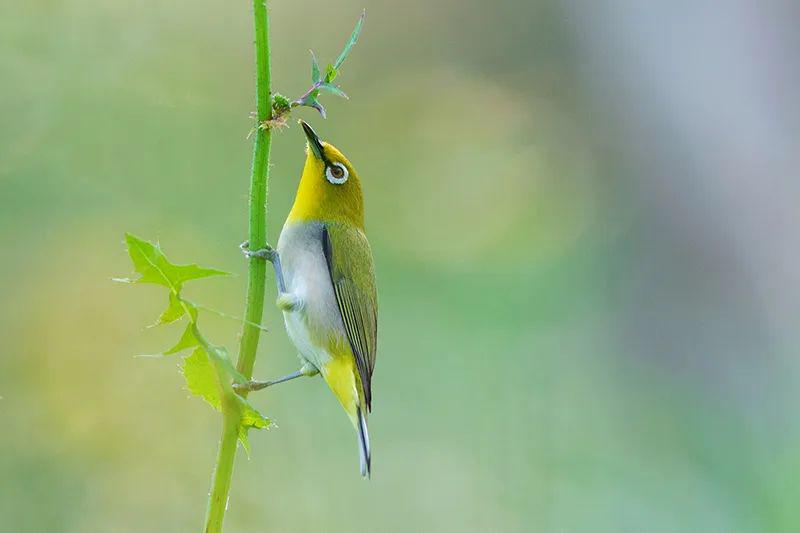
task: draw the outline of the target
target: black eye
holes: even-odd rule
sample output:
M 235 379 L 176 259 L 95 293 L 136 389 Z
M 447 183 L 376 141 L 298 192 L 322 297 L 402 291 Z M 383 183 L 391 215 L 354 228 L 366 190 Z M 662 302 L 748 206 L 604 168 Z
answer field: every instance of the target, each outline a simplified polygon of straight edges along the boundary
M 331 169 L 331 173 L 334 178 L 341 179 L 344 175 L 344 171 L 341 167 L 337 166 L 332 166 Z

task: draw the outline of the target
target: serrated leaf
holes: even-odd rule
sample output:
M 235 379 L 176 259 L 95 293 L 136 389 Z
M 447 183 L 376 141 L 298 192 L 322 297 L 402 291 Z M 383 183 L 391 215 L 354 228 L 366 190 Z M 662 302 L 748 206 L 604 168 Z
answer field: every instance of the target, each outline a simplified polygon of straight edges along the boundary
M 264 416 L 248 402 L 242 397 L 237 395 L 238 400 L 236 401 L 240 404 L 241 410 L 241 425 L 246 428 L 265 429 L 269 427 L 270 423 L 270 419 Z
M 185 308 L 181 300 L 174 292 L 170 291 L 169 294 L 169 304 L 166 310 L 159 317 L 155 325 L 169 324 L 181 318 L 185 313 Z
M 238 429 L 238 439 L 242 446 L 249 460 L 250 454 L 250 446 L 249 442 L 248 433 L 249 429 L 242 425 L 240 425 Z
M 189 391 L 202 398 L 217 411 L 221 410 L 222 403 L 221 399 L 222 389 L 219 380 L 219 373 L 212 362 L 208 352 L 202 347 L 197 347 L 192 354 L 184 359 L 183 372 Z M 238 431 L 238 437 L 248 455 L 250 450 L 248 436 L 248 430 L 253 429 L 267 429 L 270 425 L 270 420 L 253 407 L 246 399 L 229 391 L 233 395 L 239 414 L 240 425 Z
M 311 74 L 312 82 L 316 84 L 321 81 L 321 77 L 319 65 L 316 57 L 313 51 L 314 50 L 310 50 L 312 61 L 312 67 Z
M 349 97 L 337 86 L 333 84 L 327 83 L 323 83 L 318 87 L 321 89 L 329 92 L 335 95 L 348 99 Z
M 249 457 L 250 449 L 248 435 L 249 429 L 266 429 L 270 427 L 271 422 L 268 418 L 264 416 L 243 398 L 237 395 L 237 402 L 240 408 L 240 424 L 238 434 L 238 438 Z
M 205 349 L 201 347 L 197 347 L 189 356 L 184 359 L 183 372 L 189 391 L 202 398 L 217 411 L 221 411 L 221 394 L 220 385 L 217 372 L 210 360 Z
M 325 82 L 325 83 L 329 83 L 333 81 L 336 77 L 338 73 L 337 69 L 332 65 L 328 64 L 326 69 Z
M 128 251 L 136 272 L 140 274 L 139 278 L 131 280 L 118 280 L 133 283 L 150 283 L 164 286 L 179 294 L 183 283 L 190 280 L 216 276 L 229 275 L 229 273 L 215 269 L 203 268 L 195 264 L 179 265 L 170 262 L 164 254 L 159 245 L 148 242 L 128 233 L 126 239 Z
M 181 298 L 180 292 L 184 282 L 194 279 L 228 274 L 219 270 L 202 268 L 196 265 L 177 265 L 169 262 L 159 246 L 126 233 L 126 241 L 131 259 L 140 277 L 136 279 L 117 279 L 129 283 L 153 283 L 169 288 L 169 303 L 167 309 L 160 315 L 157 324 L 173 323 L 188 314 L 190 319 L 178 343 L 160 356 L 166 356 L 194 347 L 192 353 L 183 360 L 182 370 L 189 392 L 202 398 L 217 411 L 222 411 L 223 398 L 226 399 L 226 409 L 234 408 L 239 418 L 238 438 L 249 455 L 248 429 L 253 428 L 267 428 L 271 422 L 260 413 L 242 397 L 236 394 L 231 385 L 231 379 L 242 384 L 247 380 L 235 367 L 225 348 L 213 345 L 204 339 L 197 328 L 197 306 Z M 315 103 L 319 90 L 311 93 L 311 104 Z
M 170 355 L 175 354 L 187 349 L 200 346 L 200 342 L 196 337 L 193 330 L 193 323 L 188 323 L 178 343 L 168 350 L 162 353 L 164 355 Z
M 353 47 L 357 41 L 365 18 L 366 12 L 364 10 L 359 18 L 351 35 L 344 48 L 334 64 L 333 67 L 338 70 L 347 57 Z

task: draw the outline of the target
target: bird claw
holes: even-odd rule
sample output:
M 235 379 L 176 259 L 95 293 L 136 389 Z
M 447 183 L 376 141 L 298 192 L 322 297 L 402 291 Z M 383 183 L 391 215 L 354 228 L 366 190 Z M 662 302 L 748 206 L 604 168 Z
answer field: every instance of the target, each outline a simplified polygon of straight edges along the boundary
M 244 383 L 233 383 L 233 388 L 237 393 L 246 392 L 250 392 L 260 390 L 269 386 L 272 382 L 265 382 L 253 380 L 250 380 Z
M 312 376 L 317 374 L 318 370 L 313 366 L 306 364 L 300 370 L 274 380 L 268 381 L 264 381 L 250 380 L 244 383 L 239 384 L 237 383 L 233 384 L 234 390 L 239 393 L 256 391 L 275 385 L 306 376 Z
M 240 249 L 247 258 L 259 258 L 267 260 L 274 263 L 277 253 L 268 243 L 263 248 L 252 252 L 249 248 L 249 241 L 245 240 L 239 246 Z

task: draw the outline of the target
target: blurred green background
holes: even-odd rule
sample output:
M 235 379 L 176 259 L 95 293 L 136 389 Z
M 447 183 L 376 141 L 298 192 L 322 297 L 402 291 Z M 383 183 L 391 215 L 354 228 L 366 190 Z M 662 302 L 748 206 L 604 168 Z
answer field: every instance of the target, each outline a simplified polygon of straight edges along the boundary
M 381 308 L 372 428 L 374 479 L 361 481 L 353 429 L 319 379 L 296 382 L 254 395 L 254 403 L 278 423 L 268 432 L 251 432 L 252 457 L 237 460 L 226 526 L 228 531 L 424 532 L 471 531 L 797 531 L 800 527 L 800 420 L 798 416 L 800 283 L 799 7 L 793 2 L 728 1 L 714 4 L 559 1 L 270 1 L 274 91 L 298 96 L 309 83 L 309 47 L 325 62 L 336 56 L 363 6 L 368 13 L 364 30 L 339 79 L 352 100 L 326 98 L 327 121 L 305 109 L 300 115 L 349 156 L 365 182 L 368 230 L 377 262 Z M 136 359 L 133 354 L 158 352 L 177 338 L 181 326 L 147 329 L 166 303 L 158 288 L 119 286 L 109 278 L 132 273 L 121 239 L 125 231 L 160 241 L 172 260 L 221 267 L 238 275 L 189 285 L 188 297 L 236 315 L 242 313 L 246 266 L 236 246 L 245 236 L 253 88 L 251 6 L 246 2 L 33 0 L 0 4 L 0 462 L 0 530 L 9 532 L 196 531 L 201 528 L 221 419 L 185 389 L 175 360 Z M 294 125 L 274 136 L 268 229 L 274 243 L 291 203 L 304 157 L 302 134 Z M 268 306 L 255 376 L 266 379 L 295 370 L 298 364 L 275 308 Z M 238 323 L 207 315 L 204 325 L 214 341 L 236 347 Z

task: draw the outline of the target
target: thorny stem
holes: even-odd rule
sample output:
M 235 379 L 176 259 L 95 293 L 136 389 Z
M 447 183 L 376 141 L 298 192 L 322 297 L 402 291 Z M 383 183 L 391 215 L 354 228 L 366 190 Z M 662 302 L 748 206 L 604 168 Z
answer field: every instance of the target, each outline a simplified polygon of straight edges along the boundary
M 227 394 L 222 394 L 223 427 L 206 515 L 206 533 L 221 533 L 230 487 L 240 422 L 239 412 L 234 403 L 236 399 Z M 254 324 L 260 324 L 263 315 L 266 262 L 259 258 L 250 258 L 248 264 L 248 285 L 246 299 L 245 320 L 242 331 L 237 369 L 247 380 L 251 378 L 261 330 Z M 254 250 L 262 248 L 266 245 L 266 210 L 271 132 L 270 128 L 257 128 L 253 156 L 249 203 L 249 241 Z M 253 0 L 255 41 L 257 113 L 258 123 L 264 123 L 272 118 L 270 98 L 270 76 L 267 5 L 265 0 Z M 241 391 L 241 395 L 246 396 L 248 391 Z

